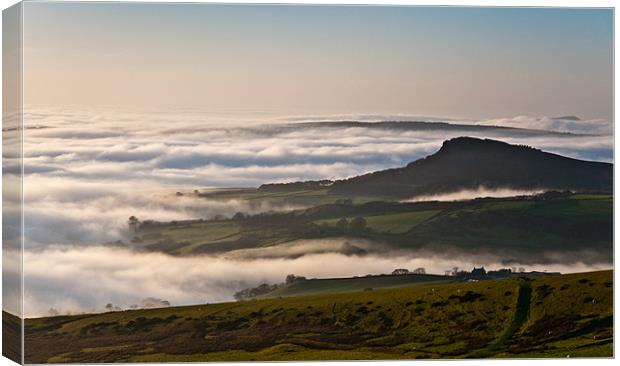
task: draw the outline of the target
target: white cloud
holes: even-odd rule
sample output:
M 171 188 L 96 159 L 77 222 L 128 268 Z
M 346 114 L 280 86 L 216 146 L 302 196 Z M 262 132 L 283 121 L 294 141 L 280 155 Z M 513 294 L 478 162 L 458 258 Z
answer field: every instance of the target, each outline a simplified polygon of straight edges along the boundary
M 502 139 L 511 143 L 526 144 L 549 151 L 579 158 L 609 161 L 612 157 L 613 141 L 610 136 L 592 136 L 537 133 L 533 134 L 514 134 L 509 130 L 462 131 L 446 130 L 415 131 L 352 127 L 344 128 L 304 127 L 300 129 L 274 124 L 279 118 L 222 115 L 208 116 L 195 112 L 147 114 L 106 111 L 83 111 L 59 108 L 30 111 L 26 114 L 26 125 L 47 127 L 25 130 L 26 142 L 24 148 L 26 213 L 29 243 L 98 243 L 116 240 L 121 237 L 125 219 L 131 215 L 147 218 L 165 220 L 209 217 L 216 214 L 229 214 L 245 208 L 243 202 L 212 202 L 173 197 L 175 190 L 211 187 L 233 187 L 256 186 L 264 183 L 320 179 L 340 179 L 386 168 L 403 166 L 412 161 L 437 151 L 445 139 L 464 135 Z M 518 117 L 510 119 L 479 121 L 454 119 L 454 123 L 508 125 L 534 127 L 546 126 L 551 119 Z M 390 116 L 364 115 L 360 116 L 288 117 L 283 120 L 421 120 L 430 118 L 400 115 Z M 18 172 L 20 160 L 9 156 L 5 162 L 6 172 Z M 562 121 L 567 127 L 593 121 Z
M 501 126 L 551 131 L 572 133 L 591 134 L 596 134 L 610 136 L 613 132 L 613 123 L 603 119 L 585 120 L 577 120 L 570 118 L 531 117 L 529 116 L 518 116 L 510 118 L 503 118 L 475 121 L 476 124 Z
M 25 316 L 38 316 L 47 314 L 48 309 L 52 307 L 63 312 L 86 312 L 105 311 L 104 307 L 108 302 L 126 309 L 146 298 L 158 298 L 168 300 L 173 306 L 214 302 L 231 301 L 235 291 L 265 282 L 270 283 L 282 283 L 286 275 L 293 273 L 311 278 L 324 277 L 346 277 L 358 275 L 388 273 L 395 268 L 412 268 L 425 267 L 428 273 L 441 273 L 455 266 L 466 269 L 482 265 L 489 269 L 504 267 L 498 255 L 482 255 L 474 253 L 457 255 L 446 252 L 441 255 L 433 255 L 426 252 L 409 252 L 374 254 L 362 256 L 340 254 L 337 249 L 346 241 L 352 245 L 363 246 L 367 244 L 344 239 L 343 242 L 306 241 L 299 244 L 306 250 L 313 246 L 323 249 L 312 254 L 292 258 L 274 258 L 270 254 L 243 259 L 235 256 L 202 256 L 180 257 L 157 253 L 140 253 L 117 247 L 50 247 L 41 251 L 26 251 L 24 256 L 25 282 Z M 609 268 L 609 264 L 585 264 L 574 260 L 569 264 L 526 264 L 526 270 L 541 270 L 568 272 L 577 272 Z M 513 262 L 510 266 L 522 266 Z M 335 251 L 326 250 L 331 246 Z
M 517 190 L 508 188 L 494 189 L 488 188 L 481 186 L 476 189 L 470 189 L 438 194 L 418 196 L 403 201 L 408 202 L 441 201 L 458 201 L 469 200 L 477 198 L 493 197 L 497 198 L 521 196 L 539 194 L 545 191 L 543 190 Z

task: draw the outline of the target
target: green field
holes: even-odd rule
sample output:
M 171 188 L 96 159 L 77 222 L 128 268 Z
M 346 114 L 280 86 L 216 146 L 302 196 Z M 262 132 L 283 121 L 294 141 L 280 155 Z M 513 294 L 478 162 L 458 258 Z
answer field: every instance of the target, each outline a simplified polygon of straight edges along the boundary
M 418 224 L 425 221 L 441 211 L 439 210 L 428 210 L 426 211 L 418 211 L 377 215 L 365 216 L 364 218 L 367 223 L 367 227 L 371 230 L 388 234 L 403 234 L 410 230 Z M 316 224 L 320 225 L 324 224 L 335 227 L 340 218 L 333 218 L 314 221 Z M 344 217 L 348 220 L 352 220 L 354 217 Z
M 544 276 L 533 279 L 518 278 L 468 283 L 437 284 L 332 294 L 276 298 L 206 305 L 114 312 L 99 314 L 25 319 L 26 363 L 67 362 L 92 363 L 96 362 L 298 360 L 357 359 L 412 359 L 502 357 L 613 357 L 613 299 L 612 270 L 554 276 Z
M 312 279 L 296 282 L 290 285 L 278 289 L 264 296 L 265 297 L 298 296 L 366 291 L 372 291 L 376 289 L 394 288 L 401 287 L 409 287 L 454 282 L 454 279 L 450 277 L 434 275 L 378 275 L 365 277 L 349 278 Z
M 511 199 L 471 201 L 454 210 L 447 210 L 416 226 L 408 235 L 409 239 L 405 245 L 420 245 L 434 240 L 448 246 L 486 248 L 500 247 L 508 252 L 515 253 L 528 253 L 535 257 L 541 248 L 550 251 L 570 252 L 588 248 L 599 253 L 597 260 L 611 262 L 611 254 L 613 250 L 613 200 L 610 195 L 591 195 L 587 196 L 575 195 L 565 198 L 546 200 L 515 200 Z
M 569 195 L 550 198 L 546 197 L 483 199 L 458 202 L 433 202 L 405 203 L 378 201 L 362 203 L 332 203 L 292 211 L 263 213 L 239 219 L 222 219 L 207 221 L 160 223 L 156 226 L 138 230 L 136 234 L 139 248 L 179 255 L 222 252 L 294 243 L 300 240 L 334 238 L 362 239 L 368 242 L 378 243 L 396 249 L 416 249 L 423 248 L 469 250 L 474 249 L 500 255 L 525 263 L 539 259 L 540 254 L 558 251 L 571 258 L 580 258 L 585 247 L 591 252 L 593 262 L 611 263 L 613 243 L 613 197 L 605 194 Z M 344 217 L 350 222 L 357 217 L 364 218 L 366 225 L 362 230 L 336 224 Z M 304 196 L 305 192 L 285 192 L 272 195 Z M 226 191 L 226 197 L 233 197 L 232 191 Z M 240 198 L 249 195 L 242 192 Z
M 142 230 L 140 234 L 140 246 L 148 245 L 151 250 L 159 250 L 175 254 L 190 254 L 200 247 L 206 245 L 239 240 L 241 227 L 233 221 L 227 220 L 225 221 L 210 221 L 185 224 L 174 224 L 172 223 L 156 228 Z

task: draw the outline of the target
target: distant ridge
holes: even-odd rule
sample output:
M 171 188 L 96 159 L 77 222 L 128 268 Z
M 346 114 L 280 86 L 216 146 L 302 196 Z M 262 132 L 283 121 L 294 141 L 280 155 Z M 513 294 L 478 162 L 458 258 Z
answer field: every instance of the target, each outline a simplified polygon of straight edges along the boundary
M 389 169 L 335 182 L 331 185 L 330 192 L 349 196 L 362 195 L 406 198 L 422 195 L 453 192 L 465 189 L 489 188 L 538 189 L 609 192 L 613 191 L 613 165 L 609 163 L 583 161 L 546 152 L 526 146 L 510 144 L 496 140 L 460 137 L 445 141 L 437 153 L 413 162 L 402 168 Z
M 562 132 L 514 127 L 503 126 L 499 125 L 483 125 L 433 121 L 382 121 L 374 122 L 352 121 L 322 121 L 320 122 L 303 122 L 286 125 L 289 128 L 366 128 L 377 129 L 400 130 L 425 131 L 451 131 L 474 132 L 489 132 L 496 131 L 509 132 L 515 136 L 555 135 L 569 136 L 574 134 L 567 132 Z
M 559 117 L 554 117 L 551 119 L 559 119 L 566 120 L 577 121 L 581 121 L 581 119 L 579 117 L 575 116 L 563 116 Z

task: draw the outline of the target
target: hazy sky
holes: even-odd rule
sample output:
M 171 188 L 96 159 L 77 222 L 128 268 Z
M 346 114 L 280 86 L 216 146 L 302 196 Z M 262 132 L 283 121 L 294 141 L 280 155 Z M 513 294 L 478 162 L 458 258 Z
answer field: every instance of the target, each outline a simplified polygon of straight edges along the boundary
M 25 107 L 37 104 L 76 105 L 88 107 L 112 106 L 145 110 L 177 108 L 196 108 L 207 111 L 263 111 L 279 113 L 396 113 L 464 117 L 554 116 L 571 114 L 586 118 L 612 119 L 612 10 L 560 9 L 298 6 L 206 5 L 170 4 L 114 4 L 25 3 Z

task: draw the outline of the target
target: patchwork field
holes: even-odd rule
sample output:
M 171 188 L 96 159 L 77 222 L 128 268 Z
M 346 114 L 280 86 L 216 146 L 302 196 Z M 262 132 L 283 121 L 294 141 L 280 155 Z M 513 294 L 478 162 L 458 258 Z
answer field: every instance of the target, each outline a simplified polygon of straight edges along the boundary
M 368 229 L 377 232 L 389 234 L 404 234 L 420 223 L 422 223 L 441 211 L 442 210 L 428 210 L 424 211 L 418 211 L 399 213 L 390 213 L 379 215 L 364 216 Z M 342 218 L 334 218 L 330 219 L 327 219 L 315 221 L 316 224 L 321 225 L 327 225 L 331 227 L 337 227 L 338 221 Z M 345 217 L 345 219 L 352 220 L 354 217 Z
M 171 223 L 160 227 L 146 228 L 141 231 L 141 235 L 137 244 L 142 245 L 148 245 L 150 250 L 156 250 L 181 254 L 190 254 L 195 251 L 200 247 L 211 244 L 224 243 L 239 240 L 241 228 L 238 224 L 229 220 L 224 221 L 206 221 L 186 223 Z
M 465 283 L 433 284 L 332 294 L 261 299 L 229 303 L 31 319 L 25 321 L 27 363 L 187 361 L 366 359 L 402 359 L 500 357 L 611 357 L 613 353 L 612 271 L 595 272 L 541 277 L 534 279 L 520 278 Z
M 331 197 L 331 203 L 304 209 L 268 212 L 260 214 L 218 219 L 142 224 L 136 232 L 132 246 L 179 255 L 228 252 L 233 250 L 257 248 L 287 244 L 307 239 L 344 238 L 361 239 L 394 249 L 445 248 L 450 247 L 461 251 L 475 248 L 479 251 L 504 255 L 523 263 L 539 259 L 543 252 L 561 252 L 572 260 L 576 259 L 610 263 L 613 244 L 613 197 L 608 194 L 574 195 L 566 192 L 532 197 L 490 198 L 456 202 L 431 202 L 405 203 L 384 201 L 357 203 Z M 215 192 L 229 198 L 247 199 L 251 193 L 240 191 Z M 282 194 L 288 197 L 305 196 L 305 190 L 281 193 L 264 193 L 260 196 Z M 581 253 L 587 247 L 593 257 L 583 258 Z

